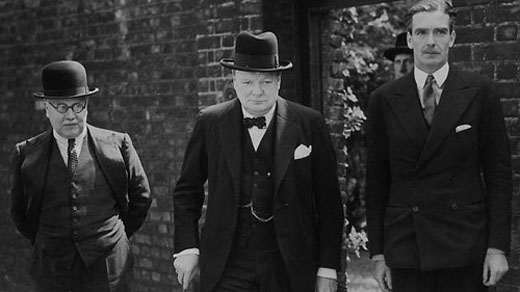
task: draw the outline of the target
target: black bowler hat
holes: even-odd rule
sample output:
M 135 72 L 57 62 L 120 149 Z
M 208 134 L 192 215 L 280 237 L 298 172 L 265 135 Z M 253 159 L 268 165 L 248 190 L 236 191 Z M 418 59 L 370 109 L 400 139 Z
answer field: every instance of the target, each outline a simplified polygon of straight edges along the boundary
M 99 93 L 99 88 L 89 88 L 87 84 L 87 77 L 86 70 L 81 63 L 74 61 L 64 60 L 50 63 L 42 69 L 42 78 L 43 92 L 37 92 L 33 93 L 33 96 L 39 98 L 65 99 L 70 98 L 77 98 L 89 96 Z
M 271 32 L 265 32 L 258 35 L 254 35 L 248 32 L 242 32 L 237 35 L 235 46 L 235 51 L 234 55 L 235 59 L 228 58 L 224 58 L 219 61 L 221 65 L 227 68 L 237 70 L 257 72 L 274 72 L 286 70 L 292 68 L 292 63 L 289 61 L 279 61 L 278 50 L 278 41 L 276 35 Z
M 387 49 L 384 53 L 384 56 L 391 61 L 394 61 L 396 55 L 401 54 L 413 54 L 413 50 L 408 47 L 407 42 L 407 34 L 408 33 L 404 32 L 397 35 L 396 40 L 395 47 Z

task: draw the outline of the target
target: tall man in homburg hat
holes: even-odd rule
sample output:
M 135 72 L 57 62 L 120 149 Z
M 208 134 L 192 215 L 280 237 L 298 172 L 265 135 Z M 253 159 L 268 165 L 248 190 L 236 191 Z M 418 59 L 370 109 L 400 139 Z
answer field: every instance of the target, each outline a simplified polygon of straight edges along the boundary
M 100 90 L 88 88 L 85 68 L 80 63 L 73 61 L 57 61 L 49 64 L 42 69 L 43 92 L 34 93 L 35 97 L 45 100 L 45 111 L 52 129 L 17 144 L 14 158 L 11 194 L 12 198 L 11 213 L 17 228 L 33 245 L 32 271 L 37 291 L 86 291 L 97 292 L 130 291 L 126 280 L 131 272 L 132 258 L 128 238 L 139 229 L 145 219 L 151 202 L 149 183 L 137 154 L 128 135 L 94 127 L 86 123 L 89 98 Z
M 404 32 L 397 35 L 396 39 L 395 46 L 385 50 L 384 55 L 387 59 L 393 62 L 394 75 L 394 79 L 398 79 L 413 71 L 414 65 L 413 50 L 408 47 L 407 40 L 407 34 L 408 33 Z
M 376 278 L 383 291 L 404 292 L 478 292 L 486 290 L 485 286 L 495 285 L 508 270 L 506 255 L 510 248 L 512 174 L 508 139 L 502 111 L 499 92 L 491 80 L 476 73 L 460 71 L 448 62 L 449 52 L 455 41 L 454 16 L 449 0 L 420 0 L 411 7 L 407 39 L 408 45 L 414 52 L 414 72 L 384 85 L 374 92 L 369 100 L 367 127 L 367 217 L 370 253 L 376 262 Z
M 278 45 L 276 36 L 269 31 L 258 35 L 242 32 L 236 38 L 235 59 L 223 59 L 219 62 L 225 67 L 232 69 L 233 82 L 238 98 L 203 110 L 197 118 L 186 152 L 181 174 L 174 192 L 175 242 L 175 265 L 179 282 L 187 287 L 200 266 L 201 292 L 246 291 L 276 292 L 280 291 L 307 292 L 336 290 L 336 271 L 340 269 L 343 212 L 336 171 L 337 167 L 335 155 L 326 124 L 319 113 L 311 109 L 286 100 L 278 95 L 281 82 L 281 72 L 292 67 L 291 61 L 278 61 Z M 208 180 L 208 195 L 205 222 L 199 239 L 199 221 L 204 200 L 204 183 Z

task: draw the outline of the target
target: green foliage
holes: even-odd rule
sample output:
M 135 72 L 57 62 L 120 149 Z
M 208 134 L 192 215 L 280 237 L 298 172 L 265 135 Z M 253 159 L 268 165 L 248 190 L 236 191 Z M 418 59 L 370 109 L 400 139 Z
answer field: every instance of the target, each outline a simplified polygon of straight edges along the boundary
M 352 7 L 330 11 L 329 20 L 333 22 L 331 40 L 331 45 L 339 48 L 341 53 L 335 56 L 333 61 L 337 69 L 333 73 L 333 78 L 341 78 L 344 86 L 339 90 L 331 87 L 327 90 L 329 94 L 340 96 L 343 102 L 343 136 L 345 140 L 345 145 L 343 152 L 346 158 L 344 165 L 346 186 L 344 192 L 347 210 L 347 226 L 344 240 L 347 251 L 359 255 L 360 249 L 366 249 L 367 236 L 364 230 L 365 224 L 365 179 L 366 159 L 365 138 L 363 123 L 366 119 L 364 112 L 368 102 L 368 97 L 372 91 L 393 77 L 392 63 L 384 58 L 383 51 L 395 45 L 395 36 L 405 29 L 404 15 L 407 5 L 404 1 L 357 7 Z

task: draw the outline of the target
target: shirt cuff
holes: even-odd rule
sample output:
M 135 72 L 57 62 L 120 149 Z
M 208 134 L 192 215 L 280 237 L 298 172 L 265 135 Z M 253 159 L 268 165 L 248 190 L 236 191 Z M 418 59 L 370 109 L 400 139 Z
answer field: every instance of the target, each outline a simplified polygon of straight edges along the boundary
M 375 254 L 377 255 L 373 255 L 371 259 L 373 261 L 385 261 L 384 255 L 382 254 Z
M 176 258 L 180 256 L 187 255 L 199 255 L 200 253 L 199 249 L 197 248 L 187 248 L 189 249 L 185 249 L 178 253 L 173 255 L 173 258 Z
M 327 278 L 337 280 L 337 274 L 335 269 L 320 267 L 317 272 L 317 276 L 324 278 Z
M 505 252 L 499 249 L 493 248 L 488 248 L 486 254 L 489 255 L 505 255 Z

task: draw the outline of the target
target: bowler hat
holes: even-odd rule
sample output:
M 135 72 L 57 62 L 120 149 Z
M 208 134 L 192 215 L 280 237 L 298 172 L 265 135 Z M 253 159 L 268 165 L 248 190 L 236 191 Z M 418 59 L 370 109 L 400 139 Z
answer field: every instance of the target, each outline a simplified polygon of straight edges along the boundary
M 408 47 L 407 42 L 407 34 L 408 33 L 404 32 L 397 35 L 396 40 L 395 47 L 387 49 L 384 53 L 384 56 L 391 61 L 394 61 L 396 55 L 401 54 L 413 54 L 413 50 Z
M 220 64 L 224 67 L 237 70 L 257 72 L 274 72 L 286 70 L 292 68 L 292 63 L 289 61 L 280 61 L 278 54 L 278 41 L 276 35 L 271 32 L 265 32 L 258 35 L 254 35 L 248 32 L 242 32 L 237 35 L 235 46 L 234 59 L 228 58 L 224 58 L 220 60 Z
M 89 88 L 87 84 L 87 77 L 86 70 L 81 63 L 74 61 L 64 60 L 50 63 L 42 69 L 42 78 L 43 92 L 34 92 L 32 96 L 39 98 L 50 98 L 57 99 L 76 98 L 94 95 L 99 92 L 99 88 Z

